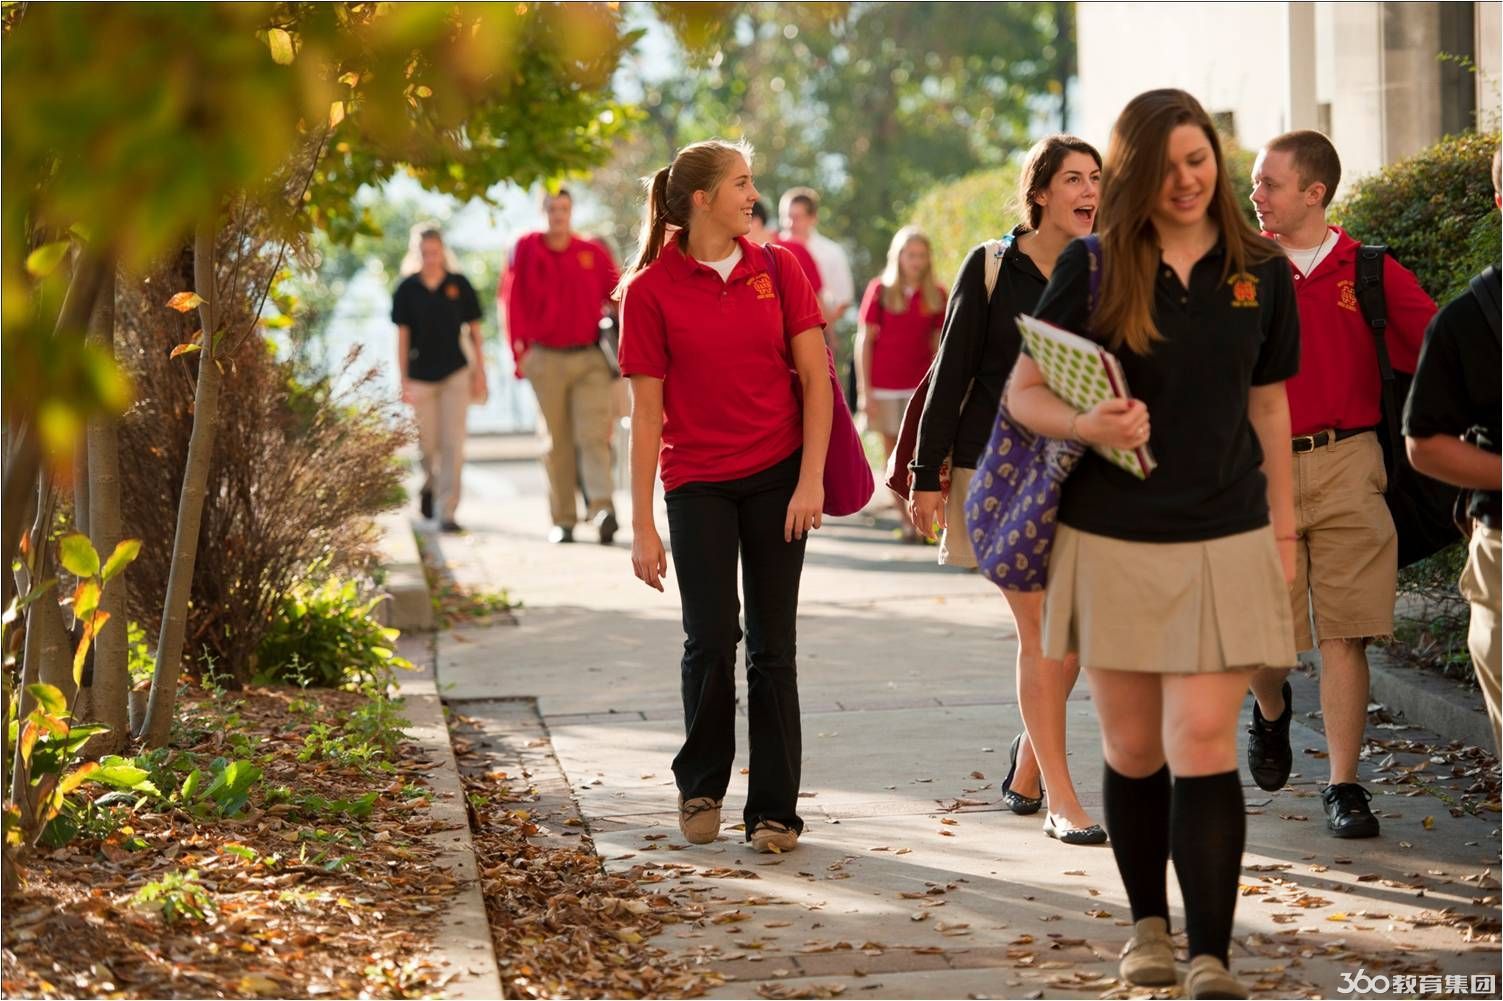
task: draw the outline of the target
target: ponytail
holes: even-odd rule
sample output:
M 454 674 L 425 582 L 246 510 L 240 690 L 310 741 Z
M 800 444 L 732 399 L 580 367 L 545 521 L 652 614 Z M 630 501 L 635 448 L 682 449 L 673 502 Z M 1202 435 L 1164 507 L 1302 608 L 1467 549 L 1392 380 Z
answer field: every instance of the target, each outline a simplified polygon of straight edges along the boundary
M 636 258 L 624 272 L 611 297 L 619 301 L 633 278 L 657 260 L 666 244 L 668 226 L 677 228 L 681 241 L 688 230 L 693 193 L 701 190 L 713 193 L 733 165 L 735 156 L 740 154 L 749 164 L 754 150 L 744 140 L 733 143 L 716 138 L 689 145 L 678 151 L 672 163 L 643 180 L 647 195 Z

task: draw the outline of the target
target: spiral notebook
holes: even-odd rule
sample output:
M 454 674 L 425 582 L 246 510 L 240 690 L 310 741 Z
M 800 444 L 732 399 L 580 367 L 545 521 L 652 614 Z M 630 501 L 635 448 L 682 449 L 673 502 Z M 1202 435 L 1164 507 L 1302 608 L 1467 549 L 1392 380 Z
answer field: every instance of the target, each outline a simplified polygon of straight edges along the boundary
M 1131 395 L 1119 361 L 1113 354 L 1097 343 L 1032 316 L 1018 315 L 1017 323 L 1030 355 L 1041 370 L 1050 389 L 1078 410 L 1085 411 L 1108 398 L 1130 399 Z M 1146 479 L 1157 464 L 1148 445 L 1134 449 L 1122 449 L 1092 446 L 1099 455 L 1140 479 Z

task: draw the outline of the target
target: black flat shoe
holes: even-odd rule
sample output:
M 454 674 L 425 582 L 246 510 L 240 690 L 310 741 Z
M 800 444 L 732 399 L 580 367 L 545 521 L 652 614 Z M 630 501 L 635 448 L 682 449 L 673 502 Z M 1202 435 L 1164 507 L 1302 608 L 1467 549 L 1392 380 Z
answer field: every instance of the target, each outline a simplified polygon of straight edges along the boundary
M 1003 803 L 1015 814 L 1025 816 L 1037 813 L 1042 808 L 1044 788 L 1040 778 L 1040 795 L 1036 797 L 1028 797 L 1011 790 L 1011 784 L 1015 775 L 1017 760 L 1024 734 L 1018 734 L 1011 745 L 1009 770 L 1001 786 Z
M 1380 833 L 1379 821 L 1367 805 L 1373 796 L 1356 782 L 1326 786 L 1321 795 L 1326 810 L 1328 831 L 1336 838 L 1356 839 L 1377 837 Z
M 1099 824 L 1093 824 L 1086 827 L 1074 828 L 1066 826 L 1064 822 L 1056 820 L 1056 816 L 1051 813 L 1046 816 L 1043 828 L 1045 834 L 1065 844 L 1074 845 L 1101 845 L 1107 842 L 1107 834 Z

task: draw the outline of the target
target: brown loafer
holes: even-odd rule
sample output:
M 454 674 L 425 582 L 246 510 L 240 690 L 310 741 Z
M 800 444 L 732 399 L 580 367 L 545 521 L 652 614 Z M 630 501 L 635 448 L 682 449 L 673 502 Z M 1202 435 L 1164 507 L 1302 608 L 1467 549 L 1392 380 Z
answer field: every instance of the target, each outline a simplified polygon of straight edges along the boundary
M 688 841 L 695 844 L 706 844 L 714 841 L 720 831 L 722 800 L 716 800 L 709 797 L 696 797 L 685 800 L 680 794 L 678 819 L 681 832 Z
M 1172 942 L 1169 936 L 1167 922 L 1161 917 L 1153 916 L 1142 919 L 1135 924 L 1133 936 L 1122 950 L 1119 965 L 1119 975 L 1122 980 L 1137 986 L 1159 986 L 1175 984 L 1176 976 Z
M 1249 995 L 1247 990 L 1218 958 L 1203 953 L 1191 959 L 1183 991 L 1184 997 L 1195 999 L 1247 999 Z
M 798 832 L 777 821 L 765 820 L 758 823 L 752 832 L 750 841 L 755 850 L 761 853 L 781 853 L 791 851 L 797 847 L 799 836 Z

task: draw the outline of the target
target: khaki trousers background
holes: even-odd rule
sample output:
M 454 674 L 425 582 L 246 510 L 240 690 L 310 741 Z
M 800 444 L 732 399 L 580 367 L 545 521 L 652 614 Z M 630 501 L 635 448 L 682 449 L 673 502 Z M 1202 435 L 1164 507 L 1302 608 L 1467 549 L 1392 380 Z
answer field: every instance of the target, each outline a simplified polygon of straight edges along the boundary
M 1503 594 L 1500 590 L 1500 566 L 1503 562 L 1503 532 L 1475 522 L 1469 548 L 1469 558 L 1459 583 L 1459 591 L 1471 603 L 1471 611 L 1468 642 L 1478 683 L 1483 693 L 1495 736 L 1503 723 L 1503 695 L 1500 691 L 1500 664 L 1503 659 L 1503 648 L 1500 644 L 1500 606 L 1503 602 Z
M 421 466 L 424 476 L 423 489 L 434 493 L 435 513 L 442 521 L 453 521 L 460 498 L 467 409 L 470 401 L 470 369 L 466 367 L 437 382 L 412 380 L 409 385 L 419 432 Z
M 558 351 L 535 345 L 525 354 L 521 369 L 537 396 L 545 449 L 542 461 L 546 472 L 553 525 L 572 528 L 579 518 L 575 491 L 581 480 L 588 499 L 588 519 L 605 510 L 613 510 L 613 485 L 610 440 L 614 401 L 613 388 L 615 381 L 603 352 L 597 348 L 572 351 Z

